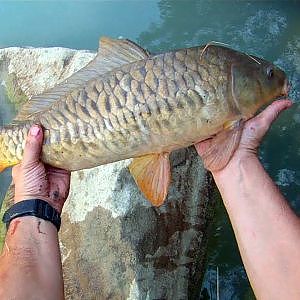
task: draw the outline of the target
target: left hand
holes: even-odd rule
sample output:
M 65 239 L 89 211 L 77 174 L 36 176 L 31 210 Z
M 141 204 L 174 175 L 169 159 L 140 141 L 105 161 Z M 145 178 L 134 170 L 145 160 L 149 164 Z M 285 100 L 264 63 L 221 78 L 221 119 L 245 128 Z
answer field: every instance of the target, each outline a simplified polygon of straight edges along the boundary
M 64 203 L 68 196 L 70 184 L 70 172 L 65 170 L 52 167 L 48 165 L 45 165 L 41 162 L 40 157 L 43 141 L 43 131 L 41 127 L 37 125 L 33 125 L 30 129 L 27 138 L 22 162 L 18 166 L 13 167 L 12 171 L 13 181 L 15 185 L 15 193 L 14 202 L 16 203 L 24 200 L 36 198 L 41 199 L 46 201 L 60 213 L 61 213 Z

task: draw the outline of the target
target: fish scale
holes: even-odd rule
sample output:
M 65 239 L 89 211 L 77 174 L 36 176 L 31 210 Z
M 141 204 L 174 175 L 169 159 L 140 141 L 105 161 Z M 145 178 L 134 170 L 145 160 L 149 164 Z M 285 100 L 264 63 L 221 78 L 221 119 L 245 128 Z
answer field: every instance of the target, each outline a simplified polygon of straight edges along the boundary
M 29 128 L 33 123 L 29 122 L 26 124 L 12 127 L 8 126 L 0 129 L 0 152 L 1 154 L 0 163 L 8 163 L 12 165 L 16 164 L 22 159 L 24 146 L 25 146 L 25 140 L 28 133 Z M 10 148 L 14 148 L 13 150 Z
M 152 59 L 153 64 L 148 64 L 146 71 L 145 62 L 139 62 L 123 68 L 116 73 L 111 73 L 103 79 L 91 80 L 87 86 L 72 92 L 72 97 L 68 95 L 61 97 L 57 105 L 53 105 L 47 113 L 43 112 L 35 118 L 34 123 L 41 123 L 44 127 L 56 130 L 52 138 L 51 131 L 44 148 L 47 155 L 42 154 L 44 161 L 50 163 L 54 161 L 56 166 L 66 167 L 63 162 L 71 160 L 68 156 L 72 147 L 81 143 L 80 148 L 84 148 L 86 158 L 92 165 L 94 156 L 89 153 L 89 147 L 79 141 L 84 140 L 85 144 L 95 142 L 99 147 L 99 157 L 107 155 L 111 151 L 112 161 L 120 159 L 120 145 L 126 146 L 132 128 L 140 131 L 135 134 L 136 139 L 133 145 L 129 145 L 134 149 L 138 149 L 139 144 L 146 141 L 150 144 L 154 141 L 158 151 L 163 148 L 160 141 L 159 146 L 156 137 L 151 137 L 150 131 L 157 135 L 172 131 L 165 127 L 167 123 L 171 127 L 180 117 L 181 112 L 175 103 L 179 101 L 185 104 L 181 107 L 191 106 L 185 111 L 191 116 L 191 109 L 196 107 L 195 102 L 202 104 L 203 98 L 191 90 L 195 85 L 195 81 L 201 77 L 195 73 L 195 67 L 191 61 L 193 56 L 198 52 L 190 50 L 185 61 L 187 67 L 180 67 L 183 63 L 182 57 L 186 51 L 183 51 L 183 55 L 172 53 L 163 54 Z M 88 129 L 91 120 L 102 125 L 101 139 Z M 120 122 L 116 116 L 122 108 L 127 122 Z M 147 113 L 141 111 L 137 103 L 145 103 Z M 55 148 L 61 148 L 61 151 L 57 150 L 50 154 L 52 144 L 57 144 Z M 176 97 L 179 85 L 181 91 L 180 100 Z M 185 70 L 181 76 L 176 76 L 176 72 Z M 56 157 L 60 151 L 61 163 Z M 77 169 L 76 162 L 73 168 L 71 162 L 71 169 Z M 95 105 L 85 105 L 92 101 Z M 93 90 L 92 98 L 88 93 Z M 76 126 L 70 126 L 76 120 Z M 99 122 L 99 118 L 103 118 L 104 122 Z M 159 73 L 157 69 L 164 67 Z M 146 145 L 140 145 L 143 150 Z M 67 102 L 68 106 L 63 104 Z
M 252 60 L 249 56 L 225 47 L 213 45 L 194 47 L 151 56 L 146 50 L 129 41 L 105 39 L 96 58 L 88 65 L 61 84 L 42 95 L 32 99 L 23 109 L 16 125 L 2 128 L 0 132 L 0 165 L 4 167 L 18 163 L 21 159 L 29 127 L 36 122 L 45 128 L 45 136 L 41 160 L 54 166 L 71 170 L 78 170 L 132 157 L 139 157 L 155 153 L 168 153 L 176 149 L 187 146 L 210 137 L 223 130 L 226 124 L 241 119 L 248 119 L 261 105 L 281 93 L 284 80 L 270 88 L 262 73 L 269 63 L 259 59 L 260 65 Z M 259 79 L 266 91 L 263 95 L 258 93 L 256 87 L 249 89 L 245 82 L 250 86 Z M 276 69 L 278 76 L 285 78 L 281 70 Z M 251 102 L 247 97 L 254 92 Z M 245 85 L 247 93 L 242 89 Z

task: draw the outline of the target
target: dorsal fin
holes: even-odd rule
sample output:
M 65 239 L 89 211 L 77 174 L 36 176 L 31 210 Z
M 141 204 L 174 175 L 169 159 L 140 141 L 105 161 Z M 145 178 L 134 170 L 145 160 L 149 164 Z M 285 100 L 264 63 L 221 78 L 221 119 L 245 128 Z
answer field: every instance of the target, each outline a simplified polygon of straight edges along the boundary
M 80 87 L 93 78 L 98 77 L 114 69 L 136 61 L 148 58 L 150 53 L 133 42 L 126 39 L 113 39 L 106 37 L 102 37 L 99 42 L 99 49 L 95 58 L 88 64 L 61 83 L 50 89 L 43 94 L 32 97 L 28 102 L 24 104 L 14 121 L 21 121 L 29 119 L 37 113 L 46 109 L 70 91 Z
M 109 71 L 113 69 L 122 65 L 147 58 L 150 56 L 150 53 L 132 41 L 127 39 L 114 39 L 107 37 L 102 37 L 99 41 L 99 48 L 97 57 L 100 57 L 101 60 L 105 60 L 103 67 L 106 67 L 105 72 Z

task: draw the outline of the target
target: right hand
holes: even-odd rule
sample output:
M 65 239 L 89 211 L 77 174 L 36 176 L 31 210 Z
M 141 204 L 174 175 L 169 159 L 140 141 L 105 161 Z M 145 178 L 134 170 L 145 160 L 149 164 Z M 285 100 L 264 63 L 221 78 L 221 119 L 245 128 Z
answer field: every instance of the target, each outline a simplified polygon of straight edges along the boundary
M 245 123 L 239 145 L 227 165 L 223 169 L 213 172 L 214 174 L 220 172 L 225 169 L 235 161 L 246 158 L 250 156 L 257 156 L 257 150 L 264 136 L 269 129 L 271 125 L 277 118 L 282 111 L 292 106 L 292 101 L 288 100 L 277 100 L 272 103 L 264 110 L 256 116 L 250 119 Z M 201 158 L 210 144 L 211 140 L 209 139 L 194 145 Z

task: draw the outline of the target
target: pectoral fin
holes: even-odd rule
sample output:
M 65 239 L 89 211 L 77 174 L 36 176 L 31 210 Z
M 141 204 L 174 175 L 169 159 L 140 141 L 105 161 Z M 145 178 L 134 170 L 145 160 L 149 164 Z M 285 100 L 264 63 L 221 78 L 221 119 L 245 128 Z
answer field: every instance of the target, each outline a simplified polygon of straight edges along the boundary
M 129 169 L 135 180 L 138 186 L 148 200 L 155 206 L 160 206 L 164 201 L 167 195 L 168 189 L 170 182 L 171 175 L 170 170 L 169 153 L 161 153 L 159 154 L 155 154 L 147 155 L 133 159 L 132 163 L 130 164 Z
M 213 138 L 203 142 L 196 146 L 197 149 L 203 160 L 204 164 L 206 168 L 212 171 L 223 169 L 228 163 L 237 148 L 239 144 L 244 123 L 240 120 L 236 121 L 224 123 L 224 130 L 220 132 L 215 136 Z

